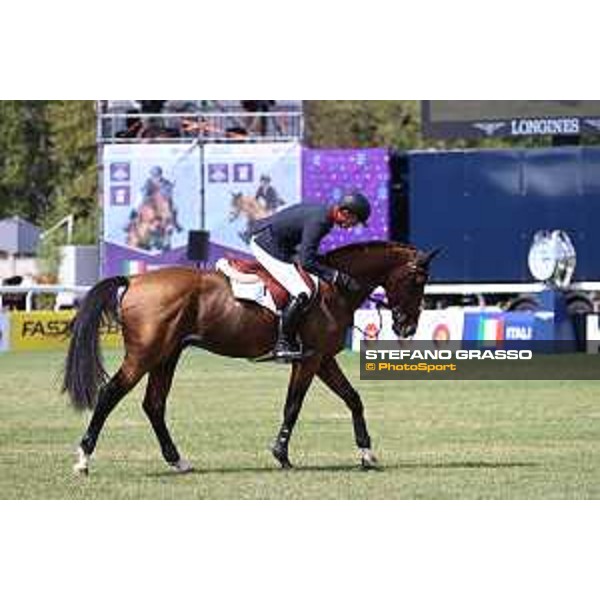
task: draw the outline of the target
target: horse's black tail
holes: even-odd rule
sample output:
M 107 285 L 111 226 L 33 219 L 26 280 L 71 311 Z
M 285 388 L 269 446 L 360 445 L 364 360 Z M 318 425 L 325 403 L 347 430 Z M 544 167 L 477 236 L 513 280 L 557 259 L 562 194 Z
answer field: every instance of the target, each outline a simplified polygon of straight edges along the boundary
M 65 365 L 62 392 L 68 392 L 73 407 L 78 410 L 82 410 L 86 408 L 93 409 L 96 403 L 98 390 L 109 379 L 104 367 L 99 342 L 99 330 L 102 324 L 112 320 L 118 321 L 119 296 L 117 291 L 123 287 L 128 288 L 129 280 L 125 277 L 119 276 L 103 280 L 94 286 L 84 298 L 75 318 L 71 324 L 71 338 Z

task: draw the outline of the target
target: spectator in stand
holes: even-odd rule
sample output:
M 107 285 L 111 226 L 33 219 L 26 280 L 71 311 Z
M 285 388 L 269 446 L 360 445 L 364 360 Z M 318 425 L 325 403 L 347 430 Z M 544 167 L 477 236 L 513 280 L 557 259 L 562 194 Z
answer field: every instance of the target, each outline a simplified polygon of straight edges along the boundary
M 246 128 L 249 133 L 258 133 L 262 136 L 268 135 L 268 118 L 267 113 L 271 112 L 272 108 L 276 105 L 276 101 L 270 100 L 253 100 L 251 101 L 241 101 L 242 108 L 249 113 L 256 113 L 250 115 L 246 120 Z M 279 130 L 278 124 L 275 122 L 276 129 Z
M 141 107 L 141 112 L 144 114 L 148 114 L 157 115 L 161 113 L 166 102 L 165 100 L 138 100 Z
M 140 126 L 135 132 L 135 137 L 149 138 L 164 137 L 171 137 L 178 132 L 166 131 L 164 120 L 158 116 L 162 111 L 166 102 L 165 100 L 139 100 L 142 115 L 151 115 L 145 119 L 140 119 Z

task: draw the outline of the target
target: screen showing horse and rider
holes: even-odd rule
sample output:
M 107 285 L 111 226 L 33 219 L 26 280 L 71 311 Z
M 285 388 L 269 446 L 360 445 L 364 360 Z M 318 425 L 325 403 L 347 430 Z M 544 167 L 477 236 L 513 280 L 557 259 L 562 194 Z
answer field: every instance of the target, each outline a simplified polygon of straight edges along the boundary
M 231 152 L 231 147 L 219 145 L 207 145 L 205 152 L 205 175 L 204 179 L 206 226 L 211 232 L 211 241 L 222 247 L 247 253 L 251 230 L 254 223 L 300 201 L 301 197 L 301 147 L 297 144 L 280 144 L 245 146 L 235 145 L 235 152 Z

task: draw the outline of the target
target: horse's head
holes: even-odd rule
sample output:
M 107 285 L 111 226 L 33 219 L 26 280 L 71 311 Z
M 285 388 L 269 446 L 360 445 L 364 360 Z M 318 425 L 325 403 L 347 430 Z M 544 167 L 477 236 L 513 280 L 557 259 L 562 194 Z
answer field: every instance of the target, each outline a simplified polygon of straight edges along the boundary
M 426 254 L 414 249 L 412 256 L 407 260 L 402 260 L 388 272 L 383 283 L 392 315 L 392 329 L 398 337 L 405 338 L 413 336 L 416 332 L 421 311 L 424 293 L 424 289 L 429 277 L 429 267 L 432 260 L 441 251 L 437 249 Z
M 429 277 L 429 265 L 440 249 L 427 253 L 420 252 L 414 247 L 394 242 L 374 242 L 355 244 L 333 250 L 324 257 L 327 264 L 352 276 L 363 285 L 363 291 L 371 291 L 380 285 L 385 289 L 387 297 L 387 305 L 392 310 L 393 330 L 399 337 L 411 337 L 416 331 L 421 311 L 424 289 Z M 356 298 L 361 304 L 364 296 Z

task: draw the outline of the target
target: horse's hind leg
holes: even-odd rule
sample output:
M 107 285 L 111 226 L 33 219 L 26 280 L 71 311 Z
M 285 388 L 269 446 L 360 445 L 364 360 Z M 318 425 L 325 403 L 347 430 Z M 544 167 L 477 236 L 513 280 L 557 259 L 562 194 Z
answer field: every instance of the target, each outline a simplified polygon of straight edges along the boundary
M 181 457 L 171 437 L 165 421 L 166 402 L 171 386 L 175 370 L 180 355 L 179 351 L 173 356 L 153 369 L 150 373 L 145 396 L 143 403 L 143 408 L 150 421 L 160 445 L 163 457 L 167 463 L 177 471 L 183 473 L 192 471 L 192 465 L 186 460 Z
M 371 441 L 364 416 L 364 407 L 360 396 L 343 373 L 334 357 L 327 357 L 322 362 L 317 375 L 327 386 L 333 392 L 342 399 L 351 412 L 352 416 L 355 438 L 361 457 L 361 463 L 364 469 L 376 467 L 377 460 L 371 449 Z
M 78 448 L 78 461 L 74 467 L 75 472 L 87 474 L 89 469 L 89 460 L 97 444 L 98 438 L 107 418 L 120 401 L 138 382 L 145 372 L 131 365 L 125 360 L 120 369 L 99 392 L 98 399 L 91 420 Z

